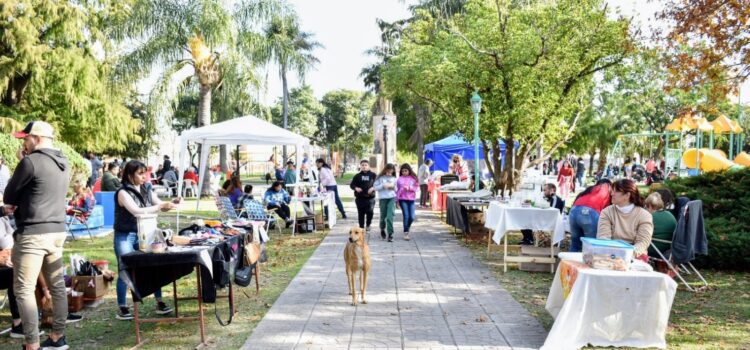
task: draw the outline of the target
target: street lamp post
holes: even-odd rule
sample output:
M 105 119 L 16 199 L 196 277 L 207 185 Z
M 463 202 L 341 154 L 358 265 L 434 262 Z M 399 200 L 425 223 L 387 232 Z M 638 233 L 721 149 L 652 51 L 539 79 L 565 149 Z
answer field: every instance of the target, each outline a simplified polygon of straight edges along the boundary
M 474 189 L 475 191 L 479 191 L 480 178 L 479 165 L 479 113 L 481 109 L 482 100 L 477 91 L 475 90 L 470 100 L 472 110 L 474 114 L 474 169 L 474 182 L 475 180 Z

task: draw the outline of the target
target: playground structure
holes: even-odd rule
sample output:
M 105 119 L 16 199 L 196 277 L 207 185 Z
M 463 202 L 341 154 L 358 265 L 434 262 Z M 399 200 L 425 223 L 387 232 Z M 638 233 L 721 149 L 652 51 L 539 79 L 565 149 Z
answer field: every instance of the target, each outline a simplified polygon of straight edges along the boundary
M 631 139 L 638 138 L 659 138 L 663 145 L 663 154 L 653 155 L 652 143 L 648 153 L 650 157 L 664 156 L 666 171 L 675 171 L 678 175 L 689 174 L 697 174 L 704 171 L 721 171 L 740 166 L 750 166 L 750 155 L 742 150 L 745 138 L 743 130 L 736 121 L 721 115 L 709 123 L 705 118 L 694 116 L 689 111 L 673 120 L 662 133 L 648 133 L 626 134 L 620 135 L 608 160 L 611 163 L 618 158 L 622 158 L 626 150 L 626 142 Z M 729 157 L 723 150 L 714 149 L 715 135 L 725 135 L 729 135 L 728 148 Z M 704 148 L 705 134 L 709 136 L 708 148 Z M 693 147 L 685 147 L 691 143 Z

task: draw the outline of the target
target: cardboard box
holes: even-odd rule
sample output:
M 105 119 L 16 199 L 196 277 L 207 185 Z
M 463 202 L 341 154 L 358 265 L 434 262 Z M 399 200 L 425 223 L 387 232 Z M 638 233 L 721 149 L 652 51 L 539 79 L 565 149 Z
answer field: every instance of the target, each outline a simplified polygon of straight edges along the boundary
M 296 232 L 301 233 L 310 233 L 315 231 L 315 218 L 311 216 L 309 217 L 301 217 L 297 218 L 297 223 Z
M 106 294 L 107 289 L 106 288 L 104 279 L 102 275 L 95 276 L 74 276 L 72 282 L 75 291 L 84 292 L 84 299 L 94 299 L 102 297 Z
M 317 230 L 321 230 L 325 229 L 325 223 L 323 214 L 318 213 L 318 214 L 315 215 L 315 225 Z

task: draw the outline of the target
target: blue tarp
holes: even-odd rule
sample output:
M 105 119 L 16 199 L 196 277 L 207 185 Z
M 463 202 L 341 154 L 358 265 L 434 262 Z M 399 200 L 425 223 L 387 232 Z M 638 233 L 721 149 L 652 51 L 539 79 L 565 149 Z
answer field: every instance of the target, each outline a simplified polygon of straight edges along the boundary
M 455 134 L 438 141 L 425 145 L 425 159 L 432 159 L 434 163 L 431 168 L 432 171 L 439 170 L 446 172 L 448 171 L 449 164 L 453 155 L 457 154 L 461 155 L 464 160 L 474 160 L 474 147 L 472 143 L 466 142 L 461 134 Z M 500 140 L 501 157 L 504 161 L 505 148 L 505 144 Z M 479 157 L 480 161 L 484 159 L 483 146 L 479 145 Z M 483 162 L 479 165 L 483 168 Z

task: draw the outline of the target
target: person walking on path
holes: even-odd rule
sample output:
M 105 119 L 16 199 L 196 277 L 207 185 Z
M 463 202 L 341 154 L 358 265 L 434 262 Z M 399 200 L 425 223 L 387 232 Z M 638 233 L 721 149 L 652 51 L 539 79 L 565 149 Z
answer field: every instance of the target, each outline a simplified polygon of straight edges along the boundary
M 428 185 L 428 181 L 430 176 L 430 167 L 433 163 L 431 159 L 426 159 L 423 164 L 419 167 L 418 172 L 418 177 L 420 189 L 420 207 L 425 208 L 428 206 L 426 204 L 429 197 Z
M 319 173 L 320 186 L 326 191 L 332 192 L 334 193 L 335 203 L 339 211 L 342 215 L 343 220 L 347 218 L 347 216 L 343 204 L 338 193 L 338 188 L 337 184 L 330 167 L 322 158 L 316 159 L 316 165 L 318 169 Z M 328 215 L 328 208 L 326 208 L 326 215 Z
M 23 145 L 18 155 L 20 161 L 8 183 L 4 193 L 5 209 L 14 210 L 17 228 L 14 234 L 15 238 L 11 259 L 13 266 L 14 291 L 22 320 L 26 349 L 37 349 L 41 346 L 50 349 L 68 349 L 64 334 L 68 311 L 65 284 L 63 278 L 63 246 L 66 236 L 65 220 L 66 204 L 65 199 L 70 181 L 70 169 L 68 161 L 61 151 L 53 148 L 54 129 L 46 122 L 34 121 L 27 124 L 24 130 L 15 133 L 14 137 L 23 139 Z M 40 344 L 38 327 L 39 315 L 34 292 L 40 272 L 49 283 L 49 291 L 52 298 L 54 319 L 52 332 L 46 340 Z
M 398 201 L 397 205 L 401 208 L 403 215 L 404 239 L 408 241 L 411 239 L 409 234 L 411 225 L 415 218 L 415 205 L 416 191 L 419 181 L 409 164 L 405 163 L 401 165 L 399 172 L 400 174 L 396 184 L 397 190 L 397 197 Z
M 123 167 L 122 186 L 115 194 L 114 249 L 115 255 L 119 266 L 121 256 L 137 250 L 139 245 L 138 234 L 137 216 L 145 214 L 155 214 L 161 211 L 168 211 L 174 209 L 181 198 L 177 198 L 172 202 L 162 202 L 152 190 L 151 184 L 145 182 L 146 165 L 136 160 L 131 160 Z M 125 281 L 118 277 L 116 284 L 118 311 L 115 317 L 120 320 L 129 320 L 133 318 L 126 303 L 127 293 L 127 287 Z M 172 308 L 163 302 L 161 290 L 157 290 L 154 294 L 157 301 L 157 314 L 164 315 L 172 312 Z
M 583 158 L 579 157 L 577 161 L 577 166 L 575 167 L 576 175 L 576 179 L 580 188 L 584 188 L 585 169 L 585 164 L 583 160 Z
M 365 229 L 369 232 L 374 213 L 375 199 L 375 190 L 373 186 L 376 178 L 376 174 L 370 170 L 369 163 L 366 159 L 360 162 L 360 172 L 354 176 L 350 184 L 350 188 L 355 191 L 355 202 L 358 214 L 358 221 L 359 227 Z
M 386 229 L 388 242 L 392 242 L 394 229 L 393 228 L 393 219 L 395 214 L 396 192 L 396 181 L 397 183 L 395 166 L 391 164 L 386 164 L 377 177 L 374 184 L 374 188 L 377 192 L 379 200 L 380 214 L 380 220 L 379 224 L 381 236 L 382 239 L 386 239 Z
M 573 179 L 574 171 L 569 162 L 565 160 L 562 165 L 559 172 L 557 180 L 558 180 L 558 187 L 560 191 L 560 195 L 563 199 L 567 199 L 568 196 L 571 191 L 574 191 L 574 184 Z

